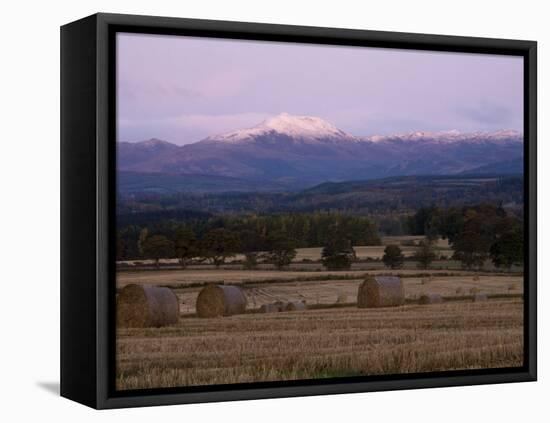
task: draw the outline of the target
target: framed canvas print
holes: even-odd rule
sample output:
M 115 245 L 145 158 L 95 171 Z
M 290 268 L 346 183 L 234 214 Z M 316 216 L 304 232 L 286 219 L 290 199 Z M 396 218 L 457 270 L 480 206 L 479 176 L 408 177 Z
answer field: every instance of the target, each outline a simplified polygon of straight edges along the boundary
M 526 381 L 536 380 L 536 42 L 104 14 L 97 14 L 61 27 L 62 274 L 61 279 L 61 395 L 96 408 L 106 408 Z

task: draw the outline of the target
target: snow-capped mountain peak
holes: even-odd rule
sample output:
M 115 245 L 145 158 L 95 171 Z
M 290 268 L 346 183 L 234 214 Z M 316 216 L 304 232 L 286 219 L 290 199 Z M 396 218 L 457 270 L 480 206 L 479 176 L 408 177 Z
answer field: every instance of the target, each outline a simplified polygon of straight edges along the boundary
M 450 175 L 470 172 L 489 173 L 521 173 L 523 160 L 523 133 L 509 130 L 464 133 L 455 130 L 440 132 L 417 131 L 406 134 L 393 134 L 364 137 L 352 136 L 320 118 L 305 116 L 294 116 L 284 113 L 267 119 L 253 127 L 210 137 L 194 143 L 178 146 L 154 139 L 139 143 L 118 143 L 117 148 L 117 165 L 119 170 L 132 172 L 219 176 L 248 180 L 286 184 L 305 183 L 309 184 L 340 180 L 355 180 L 404 175 Z
M 223 134 L 211 136 L 205 139 L 211 141 L 222 141 L 234 143 L 239 143 L 248 141 L 264 135 L 273 135 L 284 136 L 295 139 L 314 141 L 330 139 L 335 140 L 359 141 L 356 137 L 341 130 L 321 118 L 309 116 L 296 116 L 286 113 L 282 113 L 265 120 L 256 126 Z
M 287 113 L 283 113 L 268 119 L 261 123 L 259 127 L 273 130 L 279 133 L 288 135 L 294 137 L 311 137 L 315 138 L 332 137 L 336 138 L 347 137 L 352 137 L 321 118 L 309 116 L 292 116 Z
M 445 144 L 459 142 L 471 143 L 482 142 L 499 142 L 504 141 L 519 142 L 523 142 L 523 136 L 520 132 L 513 130 L 503 130 L 492 132 L 478 132 L 464 133 L 457 130 L 435 132 L 419 131 L 411 133 L 388 135 L 376 135 L 363 138 L 364 141 L 379 143 L 386 142 L 402 141 L 411 142 L 436 143 Z

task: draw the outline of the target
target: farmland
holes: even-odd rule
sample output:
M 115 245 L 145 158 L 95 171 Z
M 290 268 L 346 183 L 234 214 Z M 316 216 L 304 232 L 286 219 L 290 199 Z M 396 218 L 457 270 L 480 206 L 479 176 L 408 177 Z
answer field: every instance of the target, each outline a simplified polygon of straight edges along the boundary
M 172 287 L 180 300 L 180 307 L 182 314 L 194 314 L 196 298 L 205 283 L 230 283 L 243 287 L 250 308 L 257 308 L 264 304 L 279 300 L 305 300 L 308 305 L 330 305 L 336 303 L 339 297 L 347 302 L 354 302 L 360 282 L 368 275 L 382 274 L 376 271 L 365 272 L 359 271 L 337 272 L 302 272 L 252 271 L 217 271 L 207 270 L 203 271 L 189 270 L 190 271 L 128 272 L 120 274 L 119 287 L 131 283 L 160 285 Z M 454 272 L 432 271 L 428 273 L 418 270 L 402 271 L 392 273 L 402 276 L 407 299 L 413 300 L 425 293 L 437 293 L 447 297 L 461 297 L 477 292 L 483 292 L 490 295 L 523 294 L 523 278 L 519 275 L 493 274 L 477 275 L 475 281 L 471 272 Z M 384 272 L 385 275 L 393 272 Z
M 385 269 L 378 256 L 384 247 L 355 247 L 359 259 L 367 260 L 342 271 L 328 271 L 320 264 L 320 248 L 300 248 L 291 266 L 283 272 L 265 264 L 254 270 L 244 270 L 238 260 L 218 268 L 205 264 L 182 269 L 169 265 L 158 270 L 149 267 L 118 269 L 116 285 L 120 288 L 131 283 L 171 287 L 176 294 L 180 305 L 180 319 L 176 325 L 160 328 L 119 328 L 117 334 L 117 389 L 133 389 L 286 380 L 463 369 L 521 366 L 523 358 L 523 277 L 521 271 L 497 272 L 489 265 L 475 272 L 462 270 L 460 266 L 447 260 L 437 260 L 429 270 L 417 269 L 414 262 L 406 262 L 404 268 L 396 270 Z M 247 313 L 226 317 L 200 319 L 196 315 L 195 305 L 199 291 L 208 283 L 233 284 L 242 288 L 248 302 Z M 358 309 L 355 304 L 359 285 L 367 275 L 398 274 L 404 282 L 406 305 L 394 308 Z M 309 308 L 305 311 L 259 314 L 258 310 L 263 304 L 291 300 L 305 301 Z M 400 243 L 406 256 L 413 254 L 420 237 L 386 237 L 381 240 L 384 245 Z M 418 297 L 428 293 L 438 293 L 445 299 L 444 304 L 418 305 Z M 470 298 L 477 292 L 488 294 L 489 302 L 473 303 Z M 441 255 L 450 255 L 448 244 L 441 240 L 435 245 Z
M 213 319 L 182 318 L 177 325 L 158 329 L 119 329 L 117 339 L 117 389 L 133 389 L 318 378 L 358 375 L 392 374 L 449 370 L 522 366 L 523 359 L 523 304 L 521 299 L 502 299 L 479 303 L 459 301 L 427 306 L 413 305 L 386 309 L 360 309 L 353 307 L 258 315 L 248 314 Z

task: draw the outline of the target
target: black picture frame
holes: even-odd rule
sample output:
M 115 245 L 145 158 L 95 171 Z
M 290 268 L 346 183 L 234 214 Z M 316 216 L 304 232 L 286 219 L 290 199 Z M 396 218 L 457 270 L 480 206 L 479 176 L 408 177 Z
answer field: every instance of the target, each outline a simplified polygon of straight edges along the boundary
M 341 29 L 234 22 L 99 13 L 68 24 L 61 28 L 61 395 L 96 409 L 314 395 L 531 381 L 537 378 L 536 247 L 537 46 L 535 41 L 526 41 Z M 114 37 L 117 31 L 157 34 L 191 35 L 208 37 L 340 45 L 369 46 L 423 50 L 518 55 L 524 57 L 524 108 L 525 230 L 526 242 L 524 302 L 524 366 L 510 369 L 493 369 L 354 378 L 247 384 L 118 392 L 114 391 L 114 311 L 115 303 L 114 264 L 115 140 Z

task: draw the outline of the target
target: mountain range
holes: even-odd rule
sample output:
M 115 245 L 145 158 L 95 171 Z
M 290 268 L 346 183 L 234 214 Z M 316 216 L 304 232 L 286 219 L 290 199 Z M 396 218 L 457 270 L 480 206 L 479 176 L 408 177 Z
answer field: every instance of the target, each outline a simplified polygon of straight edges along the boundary
M 284 113 L 268 119 L 254 127 L 208 137 L 195 143 L 180 146 L 156 139 L 135 143 L 117 142 L 117 163 L 119 174 L 119 191 L 124 192 L 149 191 L 161 192 L 221 190 L 235 191 L 294 190 L 309 187 L 320 183 L 414 175 L 442 175 L 488 173 L 522 173 L 523 135 L 515 131 L 461 133 L 457 131 L 435 132 L 416 132 L 408 134 L 364 137 L 352 135 L 317 117 L 294 116 Z

